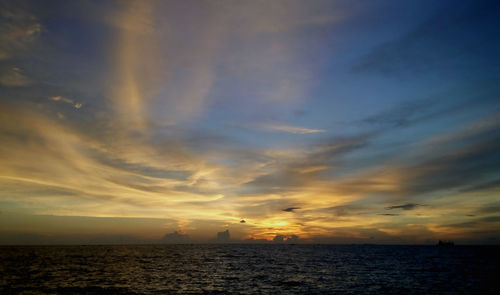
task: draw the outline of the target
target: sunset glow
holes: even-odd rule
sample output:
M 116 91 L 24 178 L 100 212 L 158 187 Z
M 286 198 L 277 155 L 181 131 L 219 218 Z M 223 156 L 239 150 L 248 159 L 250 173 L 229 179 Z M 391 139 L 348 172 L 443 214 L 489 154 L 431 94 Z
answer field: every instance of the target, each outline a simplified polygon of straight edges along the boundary
M 357 2 L 345 1 L 0 1 L 0 240 L 1 244 L 108 242 L 124 241 L 151 242 L 173 232 L 188 236 L 191 243 L 215 242 L 217 233 L 228 230 L 232 242 L 285 241 L 303 243 L 434 243 L 440 239 L 451 239 L 466 244 L 500 242 L 500 65 L 499 18 L 492 12 L 499 7 L 494 1 L 376 1 Z

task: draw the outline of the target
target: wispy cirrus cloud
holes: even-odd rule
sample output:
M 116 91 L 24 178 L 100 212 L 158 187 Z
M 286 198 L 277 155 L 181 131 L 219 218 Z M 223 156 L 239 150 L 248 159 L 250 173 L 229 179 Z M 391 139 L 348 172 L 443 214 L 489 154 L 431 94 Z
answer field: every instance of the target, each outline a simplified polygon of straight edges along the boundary
M 13 68 L 2 70 L 0 73 L 0 85 L 6 86 L 9 87 L 19 87 L 28 85 L 31 82 L 29 78 L 21 72 L 23 71 L 17 67 L 11 67 Z
M 72 105 L 74 108 L 79 109 L 83 106 L 83 104 L 79 102 L 76 102 L 72 99 L 62 96 L 51 96 L 53 97 L 49 97 L 49 100 L 56 102 L 61 102 Z
M 498 97 L 493 77 L 459 85 L 453 80 L 440 79 L 437 87 L 417 78 L 410 84 L 387 82 L 387 74 L 413 67 L 418 53 L 408 46 L 409 38 L 424 48 L 424 61 L 435 59 L 429 51 L 451 27 L 442 23 L 456 23 L 459 11 L 439 22 L 435 33 L 423 18 L 414 21 L 425 25 L 379 48 L 387 40 L 378 37 L 400 29 L 392 27 L 381 33 L 365 23 L 387 8 L 376 1 L 362 9 L 337 1 L 274 1 L 267 6 L 258 1 L 228 2 L 201 1 L 194 3 L 182 1 L 58 2 L 48 8 L 27 0 L 21 5 L 32 10 L 1 9 L 0 51 L 0 177 L 2 210 L 23 212 L 32 217 L 18 217 L 15 229 L 25 230 L 23 218 L 30 222 L 45 221 L 45 232 L 59 232 L 65 215 L 76 226 L 90 219 L 74 217 L 78 215 L 117 219 L 124 234 L 127 222 L 155 226 L 148 234 L 161 236 L 166 232 L 188 233 L 191 237 L 208 239 L 223 228 L 230 228 L 232 238 L 268 238 L 298 235 L 300 240 L 332 242 L 403 241 L 419 242 L 436 238 L 473 236 L 469 230 L 494 228 L 496 215 L 498 182 Z M 459 224 L 471 216 L 475 226 L 442 226 Z M 146 226 L 130 227 L 130 233 L 140 235 Z M 465 22 L 477 29 L 482 21 L 475 19 Z M 345 70 L 353 60 L 358 62 L 355 72 Z M 327 123 L 335 119 L 351 122 L 343 125 Z M 406 4 L 393 4 L 397 15 Z M 419 14 L 409 7 L 405 12 L 415 17 Z M 353 17 L 362 10 L 366 18 Z M 396 92 L 391 91 L 399 86 L 409 88 Z M 44 232 L 43 225 L 37 226 L 35 232 Z M 446 65 L 441 60 L 427 65 Z M 477 57 L 477 50 L 464 55 Z M 481 32 L 480 40 L 490 38 Z M 495 23 L 487 16 L 485 23 Z M 352 84 L 342 82 L 352 78 Z
M 7 2 L 3 1 L 0 5 L 0 60 L 10 59 L 26 53 L 30 46 L 39 36 L 43 32 L 43 27 L 37 17 L 34 13 L 26 9 L 24 5 L 14 2 Z
M 19 60 L 15 61 L 13 60 L 28 54 L 32 46 L 43 30 L 43 27 L 34 13 L 26 9 L 22 4 L 11 2 L 2 2 L 0 5 L 0 60 L 2 63 L 0 66 L 0 85 L 8 87 L 21 87 L 30 84 L 32 81 L 21 68 L 18 64 Z
M 260 126 L 258 126 L 265 130 L 270 131 L 278 131 L 291 133 L 298 134 L 306 134 L 321 133 L 326 132 L 326 130 L 320 129 L 314 129 L 302 127 L 288 125 L 280 124 L 265 124 Z

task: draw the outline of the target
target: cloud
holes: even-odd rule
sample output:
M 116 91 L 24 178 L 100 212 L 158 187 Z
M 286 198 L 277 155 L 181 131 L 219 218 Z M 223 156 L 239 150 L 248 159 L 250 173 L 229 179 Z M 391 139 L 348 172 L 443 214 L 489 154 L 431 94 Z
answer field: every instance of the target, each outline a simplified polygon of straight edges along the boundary
M 260 33 L 275 34 L 288 32 L 316 26 L 324 26 L 341 21 L 346 18 L 346 13 L 340 6 L 326 2 L 318 2 L 313 5 L 305 5 L 300 1 L 275 1 L 264 8 L 256 2 L 251 2 L 245 3 L 233 8 L 233 17 L 241 19 L 244 24 L 248 26 L 253 34 Z M 249 17 L 251 15 L 258 15 L 259 21 L 255 22 Z M 219 2 L 218 6 L 225 5 Z M 315 10 L 322 7 L 322 10 Z
M 51 96 L 53 97 L 49 97 L 49 100 L 56 102 L 62 102 L 67 104 L 71 104 L 74 108 L 79 109 L 83 106 L 83 104 L 78 102 L 73 101 L 73 100 L 63 96 Z
M 322 175 L 315 175 L 311 178 L 295 182 L 291 172 L 281 183 L 280 178 L 267 176 L 267 184 L 268 192 L 281 193 L 285 192 L 291 202 L 293 194 L 301 195 L 299 199 L 309 210 L 301 210 L 295 222 L 308 225 L 308 230 L 312 232 L 319 229 L 309 227 L 313 220 L 303 215 L 312 215 L 326 227 L 338 225 L 340 221 L 329 219 L 323 206 L 318 205 L 334 200 L 341 204 L 357 199 L 367 208 L 350 212 L 342 206 L 334 207 L 333 212 L 345 222 L 357 223 L 369 216 L 377 215 L 378 208 L 374 205 L 371 210 L 369 204 L 375 205 L 382 198 L 392 202 L 414 200 L 424 201 L 429 204 L 425 207 L 420 203 L 404 203 L 388 206 L 386 210 L 414 210 L 420 206 L 424 218 L 439 218 L 443 212 L 453 212 L 445 208 L 444 202 L 452 202 L 455 209 L 472 205 L 465 196 L 453 195 L 448 192 L 463 186 L 467 187 L 467 181 L 484 183 L 484 179 L 491 179 L 489 172 L 495 165 L 496 135 L 497 121 L 491 117 L 474 122 L 453 132 L 426 139 L 410 150 L 406 150 L 402 158 L 411 160 L 398 162 L 391 161 L 375 169 L 353 174 L 349 177 L 321 182 Z M 279 171 L 291 171 L 290 165 L 283 165 Z M 434 199 L 428 197 L 440 194 L 442 198 Z M 314 153 L 316 159 L 329 159 L 329 157 L 319 157 Z M 402 215 L 401 222 L 410 217 Z M 313 198 L 307 198 L 309 189 Z M 481 163 L 488 158 L 488 163 Z M 333 145 L 339 148 L 344 145 Z M 345 155 L 339 152 L 339 156 Z M 321 198 L 325 193 L 325 199 Z
M 428 153 L 429 158 L 407 168 L 404 176 L 405 180 L 404 191 L 408 193 L 416 194 L 454 188 L 460 189 L 470 184 L 484 181 L 483 179 L 493 172 L 498 162 L 497 152 L 500 147 L 498 143 L 500 134 L 493 130 L 498 126 L 498 121 L 487 118 L 477 123 L 454 134 L 436 138 L 428 142 L 428 148 L 434 148 L 434 154 Z
M 359 215 L 365 213 L 366 213 L 366 209 L 362 206 L 349 204 L 344 204 L 346 205 L 341 205 L 330 207 L 328 207 L 323 210 L 319 209 L 322 211 L 329 212 L 327 213 L 333 212 L 333 215 L 339 217 L 343 217 L 355 215 Z
M 375 107 L 386 110 L 363 119 L 347 118 L 352 123 L 346 128 L 324 125 L 331 118 L 315 116 L 333 105 L 334 96 L 327 102 L 320 95 L 308 104 L 310 86 L 325 79 L 316 76 L 339 61 L 330 47 L 356 19 L 335 26 L 352 15 L 337 2 L 276 1 L 269 5 L 251 1 L 234 5 L 218 2 L 201 2 L 194 5 L 186 2 L 126 1 L 114 5 L 89 2 L 62 4 L 48 14 L 41 10 L 31 17 L 1 16 L 26 24 L 9 45 L 0 42 L 3 74 L 12 72 L 14 61 L 19 64 L 16 78 L 0 79 L 3 86 L 0 109 L 0 178 L 2 207 L 44 214 L 113 217 L 170 217 L 176 225 L 182 222 L 193 237 L 205 236 L 227 227 L 235 239 L 252 237 L 269 241 L 278 236 L 291 240 L 300 235 L 302 241 L 338 236 L 343 241 L 362 241 L 405 238 L 416 241 L 419 234 L 431 237 L 435 232 L 446 231 L 432 225 L 456 222 L 470 212 L 480 215 L 491 215 L 496 212 L 479 212 L 487 203 L 485 195 L 496 189 L 495 173 L 498 145 L 498 123 L 492 119 L 479 121 L 475 127 L 460 119 L 463 130 L 452 130 L 441 124 L 452 114 L 468 115 L 477 96 L 482 104 L 474 111 L 496 103 L 496 89 L 464 91 L 462 87 L 426 99 L 390 106 L 383 100 Z M 415 210 L 418 204 L 421 215 L 380 213 L 381 204 L 390 204 L 389 210 Z M 46 20 L 50 23 L 69 22 L 78 34 L 38 24 Z M 24 56 L 41 36 L 44 48 Z M 173 225 L 155 224 L 158 238 Z M 253 120 L 258 122 L 248 128 L 232 128 Z M 180 239 L 183 233 L 172 232 L 167 239 Z M 63 109 L 70 106 L 80 110 L 67 115 Z M 306 109 L 307 116 L 292 113 L 298 109 Z M 380 71 L 364 67 L 361 72 Z M 278 132 L 303 135 L 284 136 Z M 396 133 L 407 127 L 402 137 Z
M 257 197 L 250 207 L 242 204 L 242 212 L 275 228 L 299 226 L 302 233 L 326 235 L 328 231 L 345 224 L 351 226 L 363 224 L 364 220 L 372 220 L 374 229 L 380 226 L 391 227 L 392 235 L 401 234 L 400 227 L 406 222 L 428 223 L 440 220 L 442 214 L 453 214 L 447 203 L 452 202 L 455 210 L 462 210 L 465 216 L 467 206 L 474 205 L 459 195 L 450 195 L 449 190 L 457 189 L 467 184 L 465 179 L 471 179 L 475 182 L 485 178 L 490 180 L 489 173 L 483 174 L 484 165 L 475 165 L 467 168 L 475 172 L 452 182 L 442 180 L 451 177 L 458 177 L 464 168 L 455 167 L 456 161 L 469 166 L 459 159 L 473 151 L 475 161 L 483 158 L 495 162 L 494 154 L 484 153 L 488 149 L 494 150 L 490 143 L 496 142 L 494 130 L 497 122 L 491 117 L 474 122 L 457 130 L 432 137 L 425 138 L 400 154 L 392 154 L 391 158 L 377 159 L 374 167 L 363 167 L 344 176 L 341 171 L 348 168 L 338 164 L 350 156 L 352 168 L 352 154 L 368 146 L 368 141 L 376 141 L 375 135 L 346 138 L 330 139 L 299 152 L 294 152 L 294 157 L 286 158 L 286 153 L 272 154 L 274 160 L 266 167 L 265 174 L 246 184 L 246 189 L 259 188 L 251 191 L 258 195 L 263 193 L 267 201 Z M 293 219 L 284 220 L 273 216 L 271 212 L 276 209 L 285 208 L 298 202 L 308 209 L 295 212 Z M 381 200 L 397 204 L 389 206 L 386 210 L 415 210 L 418 206 L 420 215 L 416 218 L 409 215 L 386 213 L 378 213 Z M 311 173 L 300 174 L 298 167 L 306 167 L 305 162 L 309 165 L 322 165 L 332 167 Z M 382 225 L 386 216 L 402 216 L 391 220 L 390 225 Z M 427 180 L 436 185 L 426 185 Z M 360 204 L 345 205 L 356 201 Z M 429 198 L 440 194 L 441 198 Z
M 11 59 L 17 56 L 25 54 L 29 48 L 42 32 L 43 28 L 35 15 L 22 7 L 23 6 L 15 2 L 1 2 L 0 7 L 0 60 L 4 60 Z
M 126 129 L 131 129 L 135 131 L 144 131 L 146 126 L 146 114 L 145 105 L 147 97 L 145 97 L 146 89 L 153 87 L 152 83 L 148 82 L 147 78 L 153 75 L 157 70 L 158 58 L 155 49 L 155 41 L 154 35 L 155 31 L 152 27 L 153 14 L 154 10 L 152 2 L 144 1 L 129 1 L 122 4 L 112 16 L 113 22 L 117 24 L 118 32 L 114 55 L 116 78 L 110 90 L 112 101 L 114 102 L 117 118 L 123 126 L 130 126 Z
M 19 68 L 15 67 L 13 67 L 1 72 L 0 73 L 0 85 L 6 86 L 9 87 L 16 87 L 25 86 L 29 84 L 31 82 L 30 79 L 25 76 Z
M 500 229 L 500 216 L 487 216 L 489 217 L 476 218 L 476 219 L 472 221 L 449 224 L 446 224 L 442 225 L 439 227 L 460 228 L 479 228 L 485 224 L 497 224 L 496 228 Z M 489 227 L 492 231 L 493 227 L 493 226 Z
M 48 214 L 58 214 L 106 216 L 116 216 L 118 210 L 125 210 L 129 216 L 154 216 L 164 210 L 166 204 L 172 202 L 217 199 L 220 195 L 210 197 L 205 193 L 193 193 L 176 189 L 181 183 L 191 187 L 190 171 L 202 172 L 201 168 L 190 168 L 186 158 L 184 164 L 179 164 L 180 171 L 174 168 L 176 164 L 168 161 L 164 155 L 155 159 L 143 157 L 144 153 L 153 158 L 158 152 L 150 148 L 148 154 L 119 145 L 115 146 L 111 143 L 125 143 L 109 136 L 110 144 L 102 140 L 107 138 L 102 137 L 97 141 L 70 125 L 63 126 L 43 115 L 31 112 L 27 109 L 13 109 L 4 104 L 0 113 L 1 131 L 1 141 L 5 144 L 0 148 L 2 167 L 0 171 L 0 182 L 5 183 L 11 181 L 24 184 L 22 190 L 11 190 L 10 197 L 22 202 L 36 195 L 46 200 L 45 205 L 36 210 Z M 28 193 L 26 186 L 31 183 L 46 188 L 55 188 L 70 192 L 66 194 L 53 195 L 40 192 Z M 185 209 L 178 211 L 174 208 L 169 216 L 177 216 L 185 214 Z M 73 202 L 79 206 L 65 207 L 64 202 Z M 213 216 L 214 211 L 206 210 L 207 216 Z M 32 162 L 38 162 L 37 168 L 33 167 Z
M 451 3 L 444 7 L 440 11 L 410 32 L 399 39 L 382 44 L 361 59 L 352 69 L 356 72 L 394 74 L 400 75 L 407 73 L 441 73 L 446 70 L 457 72 L 466 70 L 471 71 L 494 71 L 498 66 L 499 54 L 498 42 L 493 42 L 494 34 L 492 28 L 499 26 L 499 19 L 493 11 L 498 11 L 498 3 L 494 1 L 465 1 L 459 5 Z
M 362 119 L 358 122 L 353 122 L 353 125 L 363 124 L 380 129 L 382 135 L 389 132 L 389 129 L 420 127 L 427 124 L 448 118 L 448 119 L 468 114 L 473 111 L 477 111 L 486 107 L 490 108 L 494 108 L 496 101 L 496 91 L 490 84 L 481 82 L 466 83 L 462 86 L 439 92 L 423 98 L 409 100 L 405 100 L 375 114 Z
M 482 182 L 478 184 L 472 185 L 466 188 L 461 190 L 463 192 L 471 192 L 488 190 L 493 189 L 500 187 L 500 179 L 496 179 L 494 180 Z
M 318 129 L 313 129 L 301 127 L 286 125 L 275 125 L 272 124 L 268 125 L 264 125 L 260 126 L 265 130 L 274 131 L 279 131 L 297 134 L 306 134 L 319 133 L 326 132 L 326 130 Z
M 478 210 L 478 213 L 485 214 L 500 213 L 500 204 L 498 203 L 493 203 L 483 207 Z
M 348 137 L 339 137 L 323 139 L 319 142 L 313 144 L 304 150 L 296 151 L 288 158 L 288 154 L 280 155 L 270 155 L 274 160 L 271 164 L 267 166 L 267 171 L 246 184 L 247 187 L 263 193 L 272 193 L 286 191 L 292 191 L 298 189 L 303 189 L 316 186 L 323 187 L 324 178 L 320 177 L 320 173 L 326 173 L 329 168 L 334 165 L 336 161 L 340 162 L 343 157 L 351 153 L 367 146 L 368 141 L 372 136 L 372 134 Z
M 412 210 L 419 206 L 423 206 L 419 204 L 410 203 L 406 203 L 408 204 L 399 205 L 395 205 L 386 207 L 385 209 L 388 210 L 399 209 L 408 210 Z
M 326 23 L 328 14 L 315 17 L 315 10 L 298 2 L 292 4 L 276 3 L 264 9 L 260 4 L 250 2 L 240 5 L 221 5 L 211 1 L 195 6 L 182 3 L 169 4 L 158 2 L 130 1 L 111 12 L 112 25 L 117 31 L 118 38 L 113 46 L 113 59 L 115 63 L 115 76 L 110 91 L 117 115 L 127 122 L 133 120 L 136 124 L 127 124 L 146 131 L 149 120 L 158 122 L 181 123 L 199 119 L 211 103 L 229 104 L 237 97 L 247 96 L 258 105 L 272 101 L 279 105 L 298 100 L 307 87 L 309 75 L 305 62 L 296 64 L 299 53 L 295 46 L 290 46 L 294 39 L 283 34 L 269 45 L 261 40 L 263 34 L 269 34 L 269 28 L 294 27 L 298 19 L 305 25 Z M 301 133 L 319 132 L 319 130 L 288 126 L 281 126 L 282 131 Z M 181 14 L 197 21 L 188 22 Z M 230 97 L 221 99 L 221 90 L 225 96 L 228 92 Z M 182 34 L 172 28 L 183 27 Z M 235 37 L 242 42 L 228 42 Z M 304 9 L 311 10 L 312 16 L 305 13 Z M 238 26 L 226 25 L 238 21 Z M 229 90 L 237 86 L 234 94 Z M 284 13 L 271 14 L 273 10 Z M 200 9 L 208 13 L 201 14 Z
M 424 99 L 408 102 L 404 102 L 389 109 L 363 119 L 362 122 L 372 125 L 372 124 L 387 125 L 395 127 L 407 127 L 422 120 L 422 118 L 426 118 L 429 112 L 435 111 L 436 101 L 434 97 L 431 99 Z

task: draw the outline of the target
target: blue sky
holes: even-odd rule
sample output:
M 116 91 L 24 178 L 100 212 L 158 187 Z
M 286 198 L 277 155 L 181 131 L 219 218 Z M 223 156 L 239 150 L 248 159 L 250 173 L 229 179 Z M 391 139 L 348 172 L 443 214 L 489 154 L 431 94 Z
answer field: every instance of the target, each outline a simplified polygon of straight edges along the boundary
M 0 1 L 0 199 L 0 243 L 51 241 L 79 242 L 74 237 L 80 235 L 112 242 L 116 235 L 151 241 L 173 231 L 189 236 L 192 241 L 208 241 L 221 231 L 229 229 L 233 240 L 272 240 L 274 236 L 296 237 L 306 242 L 434 243 L 438 239 L 452 239 L 465 243 L 498 243 L 500 226 L 499 169 L 500 160 L 499 45 L 499 4 L 494 1 L 43 1 Z

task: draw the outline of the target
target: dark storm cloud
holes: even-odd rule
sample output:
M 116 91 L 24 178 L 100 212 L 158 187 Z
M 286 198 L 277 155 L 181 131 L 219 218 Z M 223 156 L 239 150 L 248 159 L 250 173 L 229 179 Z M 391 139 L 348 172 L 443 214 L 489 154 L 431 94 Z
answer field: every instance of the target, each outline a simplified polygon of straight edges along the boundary
M 419 206 L 423 206 L 419 204 L 410 203 L 406 203 L 408 204 L 397 205 L 389 206 L 384 209 L 388 210 L 399 209 L 408 210 L 412 210 Z
M 471 1 L 451 2 L 438 13 L 399 40 L 383 44 L 364 57 L 353 69 L 358 72 L 376 72 L 390 74 L 397 72 L 402 73 L 407 71 L 418 72 L 433 70 L 452 69 L 493 70 L 499 66 L 500 43 L 494 32 L 495 28 L 500 27 L 500 21 L 498 17 L 499 1 Z

